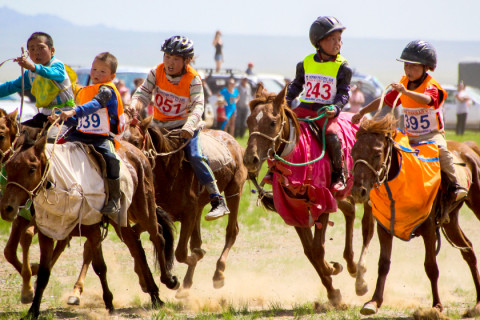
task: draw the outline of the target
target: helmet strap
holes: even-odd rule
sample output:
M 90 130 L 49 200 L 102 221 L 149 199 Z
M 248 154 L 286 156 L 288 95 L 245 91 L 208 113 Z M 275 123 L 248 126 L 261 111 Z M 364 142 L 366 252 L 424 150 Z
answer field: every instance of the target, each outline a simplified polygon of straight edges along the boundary
M 426 71 L 427 71 L 427 67 L 423 66 L 424 67 L 424 71 L 422 76 L 418 79 L 413 81 L 410 81 L 410 83 L 414 88 L 418 88 L 423 82 L 427 76 L 428 75 Z
M 323 56 L 327 56 L 327 59 L 328 61 L 336 59 L 337 55 L 331 55 L 327 53 L 322 49 L 320 45 L 319 45 L 317 49 L 317 52 L 321 59 L 324 60 L 323 57 Z

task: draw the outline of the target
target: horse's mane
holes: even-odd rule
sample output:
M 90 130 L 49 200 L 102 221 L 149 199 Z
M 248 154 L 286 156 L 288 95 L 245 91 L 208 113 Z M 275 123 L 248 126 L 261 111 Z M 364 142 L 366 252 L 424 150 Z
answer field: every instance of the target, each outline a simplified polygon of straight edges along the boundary
M 386 135 L 390 134 L 393 136 L 397 127 L 398 120 L 390 113 L 381 118 L 375 117 L 372 119 L 368 119 L 364 118 L 360 124 L 359 130 L 357 131 L 356 136 L 357 138 L 365 134 L 375 134 Z
M 170 152 L 174 150 L 174 147 L 172 141 L 166 136 L 167 132 L 167 130 L 156 127 L 148 127 L 148 131 L 152 140 L 153 145 L 157 152 L 162 153 L 166 152 Z

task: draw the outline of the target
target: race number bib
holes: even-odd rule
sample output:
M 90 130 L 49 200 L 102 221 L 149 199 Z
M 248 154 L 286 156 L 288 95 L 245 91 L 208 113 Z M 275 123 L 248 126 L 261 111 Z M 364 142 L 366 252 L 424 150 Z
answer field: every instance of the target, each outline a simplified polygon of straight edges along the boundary
M 78 130 L 83 132 L 90 133 L 100 134 L 104 133 L 108 134 L 110 132 L 109 125 L 109 119 L 108 114 L 106 108 L 101 108 L 94 113 L 80 118 L 77 127 Z
M 336 87 L 337 81 L 336 77 L 329 76 L 316 74 L 305 74 L 305 81 L 304 90 L 300 100 L 302 101 L 314 103 L 329 104 L 333 103 L 336 93 L 337 89 Z
M 437 118 L 437 113 L 435 110 L 422 108 L 423 109 L 408 108 L 404 108 L 404 127 L 406 132 L 411 135 L 417 136 L 429 133 L 434 130 L 439 129 Z
M 164 91 L 157 87 L 157 92 L 154 99 L 155 107 L 160 113 L 168 117 L 174 118 L 177 117 L 181 118 L 183 116 L 187 113 L 187 107 L 190 100 L 189 97 L 178 96 L 170 92 Z

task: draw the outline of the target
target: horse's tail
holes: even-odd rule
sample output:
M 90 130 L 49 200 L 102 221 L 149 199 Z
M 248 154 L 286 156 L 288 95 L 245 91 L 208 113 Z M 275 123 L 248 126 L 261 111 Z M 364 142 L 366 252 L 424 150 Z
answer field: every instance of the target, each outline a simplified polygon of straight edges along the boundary
M 165 240 L 164 249 L 164 253 L 166 262 L 166 266 L 168 270 L 172 269 L 174 261 L 174 234 L 175 226 L 173 221 L 168 214 L 168 213 L 161 208 L 157 206 L 156 211 L 157 221 L 159 225 L 159 229 L 163 236 Z M 158 252 L 155 252 L 157 258 L 156 260 L 158 263 Z

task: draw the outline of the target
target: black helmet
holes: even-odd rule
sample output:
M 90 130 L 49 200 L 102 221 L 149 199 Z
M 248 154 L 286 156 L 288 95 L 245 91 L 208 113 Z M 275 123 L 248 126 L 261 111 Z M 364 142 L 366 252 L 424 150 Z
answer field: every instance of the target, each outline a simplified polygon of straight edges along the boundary
M 310 28 L 309 34 L 310 40 L 312 44 L 315 48 L 318 48 L 318 42 L 330 34 L 336 31 L 341 31 L 345 29 L 339 20 L 334 17 L 330 16 L 323 16 L 317 18 L 313 23 Z
M 398 61 L 416 64 L 421 64 L 426 66 L 433 71 L 435 70 L 437 62 L 436 51 L 434 47 L 428 42 L 423 40 L 415 40 L 407 44 L 402 53 L 400 58 L 396 60 Z
M 193 41 L 186 37 L 182 36 L 173 36 L 173 37 L 166 39 L 161 47 L 161 51 L 171 55 L 180 56 L 184 58 L 190 58 L 194 56 L 194 50 Z

